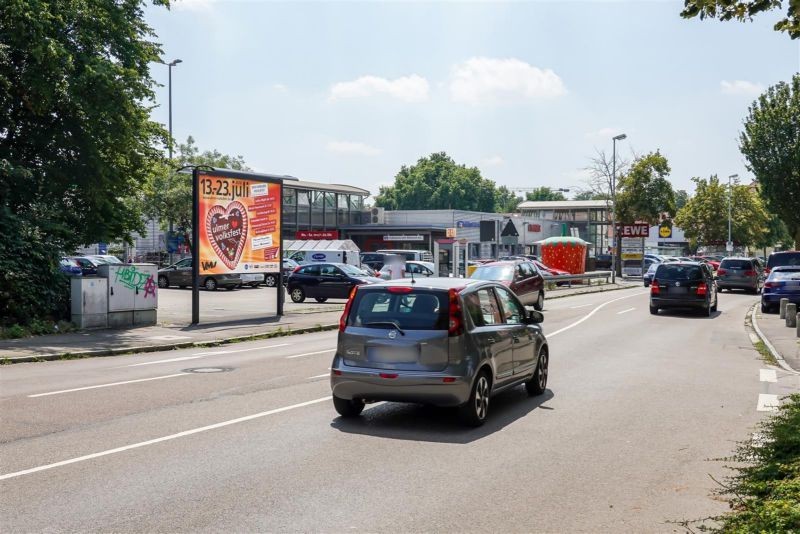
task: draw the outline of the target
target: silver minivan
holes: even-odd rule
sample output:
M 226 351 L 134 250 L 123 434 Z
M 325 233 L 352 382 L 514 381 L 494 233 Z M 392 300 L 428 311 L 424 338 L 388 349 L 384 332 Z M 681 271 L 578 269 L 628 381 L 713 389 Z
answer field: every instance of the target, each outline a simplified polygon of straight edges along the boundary
M 487 417 L 490 398 L 501 391 L 523 384 L 530 395 L 541 395 L 547 387 L 549 355 L 547 342 L 539 324 L 543 319 L 542 313 L 524 307 L 512 291 L 497 282 L 448 278 L 387 281 L 353 289 L 341 318 L 337 348 L 331 368 L 331 382 L 334 407 L 343 418 L 360 415 L 366 403 L 380 401 L 410 402 L 459 407 L 459 415 L 465 423 L 474 426 L 482 425 Z
M 758 293 L 764 282 L 764 275 L 763 268 L 758 260 L 753 258 L 739 257 L 726 257 L 721 262 L 716 272 L 718 290 L 744 289 L 752 293 Z

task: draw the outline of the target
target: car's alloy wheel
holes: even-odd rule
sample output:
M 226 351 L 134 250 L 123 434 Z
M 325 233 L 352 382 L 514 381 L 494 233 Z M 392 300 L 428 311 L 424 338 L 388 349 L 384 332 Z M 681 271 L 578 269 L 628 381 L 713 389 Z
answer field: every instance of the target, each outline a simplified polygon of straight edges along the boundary
M 471 394 L 468 402 L 460 407 L 459 414 L 463 422 L 470 426 L 480 426 L 485 422 L 488 412 L 489 407 L 490 387 L 489 379 L 486 372 L 481 372 L 476 379 L 473 385 Z
M 274 275 L 266 275 L 265 280 L 264 284 L 268 287 L 275 287 L 277 284 L 277 277 Z
M 169 284 L 168 280 L 166 276 L 159 276 L 158 279 L 158 287 L 162 289 L 167 288 L 168 288 Z
M 297 303 L 301 303 L 305 300 L 305 296 L 304 291 L 300 288 L 295 288 L 290 291 L 290 296 L 293 302 Z
M 542 311 L 544 306 L 544 292 L 540 291 L 538 295 L 536 303 L 534 305 L 534 309 L 538 311 Z
M 213 291 L 217 289 L 217 285 L 216 280 L 212 278 L 208 278 L 205 282 L 204 286 L 206 290 Z
M 525 385 L 529 395 L 536 396 L 543 394 L 546 390 L 549 371 L 549 354 L 546 348 L 543 348 L 540 353 L 535 372 L 529 381 L 525 383 Z

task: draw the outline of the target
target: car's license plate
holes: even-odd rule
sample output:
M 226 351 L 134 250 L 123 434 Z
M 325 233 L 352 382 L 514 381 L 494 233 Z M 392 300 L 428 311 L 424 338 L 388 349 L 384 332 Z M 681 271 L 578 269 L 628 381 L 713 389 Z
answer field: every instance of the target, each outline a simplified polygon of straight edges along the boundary
M 674 294 L 687 294 L 689 288 L 687 287 L 680 287 L 674 286 L 670 288 L 669 293 Z

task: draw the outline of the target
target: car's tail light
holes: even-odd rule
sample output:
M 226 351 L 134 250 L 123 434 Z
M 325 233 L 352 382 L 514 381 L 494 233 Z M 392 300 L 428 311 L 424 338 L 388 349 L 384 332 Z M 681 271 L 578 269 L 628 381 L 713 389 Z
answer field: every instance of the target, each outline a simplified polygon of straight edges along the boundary
M 352 288 L 352 289 L 339 322 L 339 331 L 344 333 L 352 304 L 358 289 L 357 285 Z
M 381 378 L 388 379 L 394 379 L 398 377 L 398 374 L 396 373 L 379 373 L 379 375 Z
M 746 276 L 756 276 L 756 274 L 757 274 L 755 270 L 748 270 L 743 274 Z
M 704 296 L 707 294 L 708 288 L 706 283 L 705 282 L 701 282 L 698 286 L 696 292 L 697 296 Z
M 654 279 L 651 284 L 650 289 L 651 295 L 659 295 L 660 293 L 660 286 L 658 281 Z
M 448 332 L 451 337 L 457 336 L 463 333 L 463 325 L 460 301 L 459 300 L 459 289 L 449 289 L 449 327 Z
M 387 288 L 388 292 L 396 294 L 407 294 L 412 292 L 413 288 L 411 287 L 397 286 L 392 286 Z
M 764 271 L 765 275 L 769 275 L 771 271 L 772 270 L 768 267 L 766 267 Z
M 769 281 L 767 282 L 765 282 L 763 287 L 766 288 L 772 288 L 777 287 L 777 284 L 775 282 Z
M 456 378 L 454 377 L 445 377 L 442 379 L 443 383 L 454 383 L 456 380 Z
M 721 268 L 720 268 L 718 269 L 717 270 L 717 275 L 719 275 L 719 276 L 727 274 L 727 272 L 725 269 Z

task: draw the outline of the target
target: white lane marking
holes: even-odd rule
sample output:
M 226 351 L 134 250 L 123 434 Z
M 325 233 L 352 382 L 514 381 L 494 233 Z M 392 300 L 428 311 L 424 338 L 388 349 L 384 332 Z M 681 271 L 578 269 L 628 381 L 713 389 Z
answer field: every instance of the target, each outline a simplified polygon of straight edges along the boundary
M 759 394 L 757 406 L 757 411 L 775 411 L 779 408 L 780 404 L 779 400 L 778 395 L 770 394 L 763 394 Z
M 211 355 L 230 354 L 250 351 L 266 349 L 288 346 L 291 344 L 289 343 L 279 344 L 266 346 L 246 348 L 245 349 L 227 350 L 223 350 L 206 352 L 202 352 L 193 354 L 193 356 L 206 356 Z
M 155 377 L 131 380 L 83 387 L 70 389 L 37 394 L 28 395 L 28 398 L 34 398 L 73 392 L 93 389 L 110 387 L 120 385 L 157 380 L 183 376 L 190 376 L 186 373 L 176 373 L 178 374 L 173 374 Z
M 203 356 L 188 356 L 184 357 L 181 357 L 161 360 L 151 361 L 123 366 L 124 367 L 133 367 L 150 365 L 164 363 L 189 360 L 200 358 Z
M 165 436 L 112 449 L 86 455 L 66 460 L 6 474 L 0 476 L 0 480 L 8 479 L 92 459 L 163 442 L 203 432 L 271 415 L 306 406 L 330 400 L 330 396 L 254 414 L 234 419 Z
M 633 307 L 631 308 L 617 312 L 618 316 L 619 315 L 630 312 L 630 311 L 634 311 L 636 308 Z
M 575 306 L 570 307 L 570 309 L 578 309 L 586 307 L 592 306 L 595 304 L 593 303 L 589 303 L 587 304 Z
M 775 370 L 769 369 L 760 369 L 760 382 L 777 382 L 777 374 Z
M 310 377 L 308 377 L 309 380 L 321 378 L 328 377 L 330 376 L 330 372 L 327 373 Z
M 648 292 L 639 292 L 639 293 L 628 295 L 611 300 L 601 304 L 595 308 L 582 318 L 581 319 L 558 330 L 552 333 L 547 333 L 545 334 L 547 338 L 551 338 L 572 328 L 584 322 L 593 316 L 597 312 L 604 307 L 615 302 L 625 299 L 639 296 L 650 293 Z
M 300 357 L 313 355 L 326 353 L 331 352 L 333 352 L 337 349 L 327 349 L 329 350 L 325 350 L 319 351 L 306 353 L 287 356 L 286 359 L 292 359 Z

